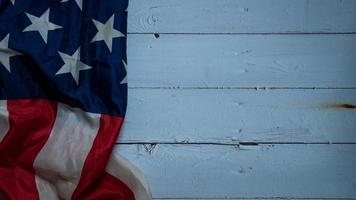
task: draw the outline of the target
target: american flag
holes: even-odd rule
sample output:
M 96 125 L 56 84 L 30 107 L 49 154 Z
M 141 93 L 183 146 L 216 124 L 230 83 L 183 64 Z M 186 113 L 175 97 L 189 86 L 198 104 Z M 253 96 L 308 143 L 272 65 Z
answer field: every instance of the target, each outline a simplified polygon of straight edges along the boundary
M 0 0 L 0 199 L 28 200 L 41 199 L 122 199 L 126 200 L 137 199 L 150 199 L 149 189 L 140 172 L 126 160 L 117 154 L 111 154 L 121 128 L 126 110 L 127 101 L 126 42 L 127 0 Z

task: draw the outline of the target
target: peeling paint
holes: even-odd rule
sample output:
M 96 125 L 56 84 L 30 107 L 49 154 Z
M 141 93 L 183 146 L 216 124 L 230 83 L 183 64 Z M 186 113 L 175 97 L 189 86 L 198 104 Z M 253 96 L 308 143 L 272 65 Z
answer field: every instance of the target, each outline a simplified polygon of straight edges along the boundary
M 243 174 L 244 173 L 248 173 L 252 171 L 253 167 L 249 166 L 250 167 L 242 167 L 242 166 L 238 169 L 238 173 Z
M 238 52 L 234 52 L 235 57 L 236 56 L 240 56 L 246 54 L 248 54 L 252 52 L 252 50 L 243 50 L 245 51 Z
M 151 143 L 153 144 L 143 144 L 143 146 L 147 152 L 151 155 L 153 152 L 153 151 L 155 148 L 157 144 Z

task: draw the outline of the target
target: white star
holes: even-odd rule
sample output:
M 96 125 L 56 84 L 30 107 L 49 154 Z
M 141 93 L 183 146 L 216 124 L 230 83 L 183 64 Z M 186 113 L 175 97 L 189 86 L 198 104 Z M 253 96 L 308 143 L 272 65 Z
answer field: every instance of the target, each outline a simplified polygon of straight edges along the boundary
M 125 35 L 119 31 L 115 29 L 114 28 L 114 21 L 115 15 L 113 14 L 108 21 L 104 24 L 94 19 L 93 18 L 93 22 L 98 30 L 98 32 L 94 37 L 91 42 L 102 41 L 104 41 L 108 48 L 109 48 L 110 52 L 112 51 L 113 39 L 114 38 L 121 37 L 125 37 Z
M 48 32 L 51 30 L 55 30 L 63 27 L 60 26 L 50 22 L 49 19 L 49 17 L 50 9 L 47 9 L 40 17 L 34 16 L 30 14 L 26 13 L 32 24 L 25 28 L 23 32 L 36 31 L 38 31 L 45 42 L 46 44 L 47 42 L 48 36 Z
M 92 68 L 92 67 L 80 61 L 80 46 L 73 55 L 69 55 L 61 52 L 58 52 L 65 64 L 61 67 L 55 75 L 70 73 L 75 81 L 76 81 L 77 85 L 79 84 L 79 77 L 80 71 L 84 70 L 88 70 Z
M 80 9 L 81 10 L 82 10 L 83 4 L 83 0 L 75 0 L 75 1 Z M 61 3 L 67 2 L 70 0 L 62 0 Z
M 13 5 L 15 4 L 15 0 L 10 0 Z
M 124 66 L 126 71 L 126 75 L 122 81 L 121 80 L 120 84 L 127 84 L 127 64 L 123 59 L 122 62 Z
M 11 49 L 8 47 L 9 39 L 9 35 L 10 34 L 6 35 L 4 39 L 0 42 L 0 63 L 10 72 L 11 72 L 10 67 L 10 57 L 19 55 L 23 55 L 22 54 L 16 51 Z

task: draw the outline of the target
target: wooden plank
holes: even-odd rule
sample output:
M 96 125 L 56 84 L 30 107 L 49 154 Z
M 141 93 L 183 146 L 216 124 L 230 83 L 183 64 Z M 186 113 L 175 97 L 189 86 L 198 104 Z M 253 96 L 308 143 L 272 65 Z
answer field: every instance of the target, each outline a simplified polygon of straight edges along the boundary
M 356 87 L 356 35 L 224 35 L 161 35 L 158 39 L 151 35 L 128 35 L 129 86 L 134 87 L 220 87 L 224 86 L 243 87 L 258 87 L 262 86 L 273 87 Z
M 155 32 L 164 33 L 290 33 L 337 32 L 356 32 L 356 2 L 352 0 L 263 0 L 172 0 L 130 0 L 128 23 L 128 32 L 147 33 Z
M 154 198 L 199 198 L 203 199 L 242 198 L 256 198 L 260 197 L 267 198 L 277 197 L 281 199 L 292 198 L 356 198 L 356 164 L 355 160 L 356 150 L 356 145 L 317 145 L 264 145 L 236 148 L 232 146 L 206 145 L 158 145 L 153 148 L 146 148 L 141 145 L 120 145 L 116 152 L 125 156 L 144 172 L 150 184 Z
M 159 89 L 131 89 L 129 92 L 128 109 L 122 133 L 119 142 L 171 142 L 236 143 L 240 141 L 269 142 L 295 142 L 356 143 L 356 108 L 356 90 L 347 89 L 329 90 L 239 90 L 191 89 L 181 90 Z

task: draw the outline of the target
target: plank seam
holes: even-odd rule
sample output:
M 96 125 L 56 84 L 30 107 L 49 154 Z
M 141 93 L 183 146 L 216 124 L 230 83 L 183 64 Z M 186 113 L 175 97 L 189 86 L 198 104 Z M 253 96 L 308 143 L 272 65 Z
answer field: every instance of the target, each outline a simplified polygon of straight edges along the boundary
M 260 87 L 249 87 L 229 86 L 223 86 L 207 87 L 191 86 L 193 87 L 187 86 L 157 86 L 152 87 L 148 86 L 130 86 L 127 88 L 132 89 L 152 89 L 177 90 L 193 90 L 191 89 L 200 90 L 355 90 L 356 88 L 356 87 L 264 87 L 266 86 Z
M 356 32 L 274 32 L 276 33 L 260 32 L 261 33 L 256 32 L 248 33 L 250 32 L 230 33 L 229 32 L 223 33 L 210 33 L 196 32 L 198 33 L 188 32 L 177 33 L 169 32 L 129 32 L 126 34 L 131 35 L 153 35 L 157 34 L 168 35 L 352 35 L 356 34 Z
M 356 142 L 234 142 L 236 143 L 230 142 L 232 143 L 226 142 L 117 142 L 116 145 L 206 145 L 227 146 L 248 146 L 269 145 L 356 145 Z
M 169 199 L 173 200 L 184 199 L 184 200 L 205 199 L 209 200 L 210 199 L 218 199 L 218 200 L 222 199 L 243 200 L 241 199 L 247 200 L 251 199 L 262 200 L 279 199 L 298 200 L 356 200 L 356 199 L 352 198 L 306 198 L 308 197 L 304 198 L 284 197 L 219 197 L 215 198 L 207 197 L 209 198 L 201 197 L 193 197 L 195 198 L 188 197 L 170 198 L 171 197 L 167 198 L 160 197 L 158 198 L 153 198 L 154 200 L 157 199 L 165 199 L 169 200 Z
M 191 200 L 198 199 L 196 200 L 205 199 L 207 200 L 212 199 L 219 199 L 217 200 L 223 199 L 242 200 L 248 200 L 252 199 L 257 200 L 269 200 L 273 199 L 278 200 L 276 199 L 291 200 L 356 200 L 355 198 L 321 198 L 312 198 L 304 197 L 306 198 L 300 197 L 297 198 L 293 197 L 220 197 L 214 198 L 210 197 L 204 198 L 206 197 L 193 197 L 195 198 L 190 197 L 186 197 L 172 198 L 170 197 L 166 198 L 160 197 L 158 198 L 152 198 L 155 200 L 181 200 L 179 199 L 186 200 Z

